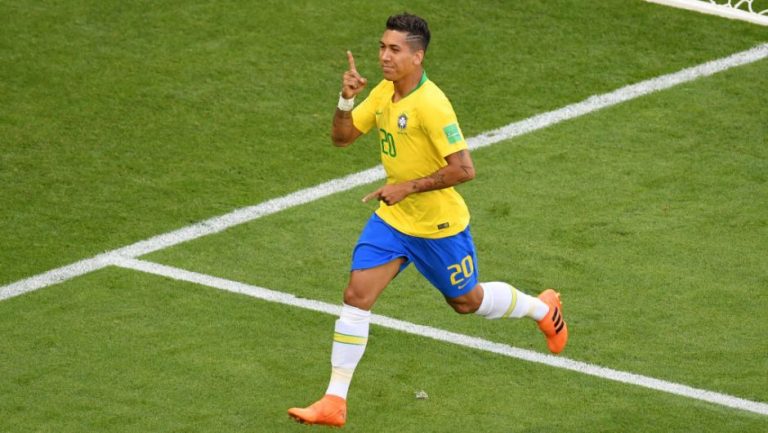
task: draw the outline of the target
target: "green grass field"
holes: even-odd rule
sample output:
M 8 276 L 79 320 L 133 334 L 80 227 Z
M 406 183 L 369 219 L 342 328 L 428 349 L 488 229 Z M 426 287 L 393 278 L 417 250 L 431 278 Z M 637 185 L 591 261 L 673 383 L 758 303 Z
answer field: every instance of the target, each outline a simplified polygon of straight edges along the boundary
M 427 17 L 434 34 L 425 69 L 451 99 L 467 137 L 651 78 L 768 43 L 765 27 L 633 1 L 328 2 L 226 1 L 148 2 L 0 1 L 0 287 L 123 246 L 377 165 L 378 155 L 372 136 L 344 150 L 331 147 L 328 132 L 348 49 L 354 51 L 360 72 L 374 82 L 381 78 L 375 58 L 385 17 L 406 9 Z M 572 337 L 563 357 L 764 403 L 768 402 L 768 100 L 768 60 L 764 59 L 474 151 L 478 178 L 459 188 L 471 208 L 482 280 L 506 280 L 529 292 L 555 286 L 562 292 Z M 334 317 L 111 266 L 76 278 L 0 302 L 0 432 L 295 432 L 323 430 L 293 423 L 284 411 L 313 401 L 326 389 Z M 352 384 L 348 432 L 765 432 L 767 416 L 453 345 L 374 326 L 368 349 Z M 141 257 L 147 260 L 339 305 L 352 247 L 373 206 L 359 203 L 372 183 Z M 545 343 L 530 321 L 489 321 L 456 315 L 416 271 L 409 268 L 387 289 L 374 310 L 378 314 L 545 353 Z M 429 400 L 414 399 L 418 390 L 428 391 Z

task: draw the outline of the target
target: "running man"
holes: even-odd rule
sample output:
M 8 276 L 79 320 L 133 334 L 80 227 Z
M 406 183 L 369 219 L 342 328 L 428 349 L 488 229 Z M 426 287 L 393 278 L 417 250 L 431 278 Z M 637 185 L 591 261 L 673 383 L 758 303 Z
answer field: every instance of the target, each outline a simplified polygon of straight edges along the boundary
M 475 178 L 475 168 L 452 106 L 444 94 L 427 76 L 423 68 L 424 57 L 430 40 L 430 33 L 426 22 L 416 15 L 403 14 L 390 17 L 380 41 L 379 60 L 384 78 L 358 106 L 354 108 L 354 98 L 367 86 L 367 80 L 357 71 L 352 53 L 347 52 L 349 68 L 344 74 L 339 102 L 332 123 L 332 140 L 335 146 L 345 147 L 372 129 L 378 136 L 382 162 L 387 174 L 386 184 L 365 196 L 362 201 L 380 200 L 379 206 L 364 228 L 354 249 L 349 282 L 344 292 L 341 316 L 336 322 L 331 355 L 332 368 L 330 382 L 324 396 L 309 407 L 289 409 L 288 414 L 301 423 L 343 426 L 347 418 L 347 395 L 354 370 L 362 357 L 367 344 L 371 310 L 380 294 L 403 269 L 412 263 L 427 280 L 442 293 L 449 305 L 460 314 L 473 313 L 488 319 L 529 317 L 537 322 L 551 352 L 560 353 L 566 345 L 568 334 L 558 293 L 549 288 L 534 298 L 503 282 L 479 282 L 477 256 L 469 227 L 469 210 L 454 186 Z

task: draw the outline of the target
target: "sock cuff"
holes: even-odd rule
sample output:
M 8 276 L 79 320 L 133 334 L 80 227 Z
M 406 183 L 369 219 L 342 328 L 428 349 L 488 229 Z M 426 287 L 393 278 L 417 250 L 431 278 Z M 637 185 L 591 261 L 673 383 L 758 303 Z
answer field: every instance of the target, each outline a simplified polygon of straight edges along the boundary
M 485 317 L 489 315 L 493 309 L 494 301 L 493 291 L 488 287 L 486 283 L 479 283 L 483 288 L 483 297 L 480 305 L 475 314 Z
M 353 306 L 343 303 L 341 312 L 340 316 L 340 320 L 354 325 L 361 324 L 366 324 L 370 322 L 371 312 L 366 310 L 363 310 Z
M 342 311 L 340 316 L 335 325 L 334 341 L 340 343 L 359 345 L 364 346 L 367 342 L 369 330 L 371 311 L 362 310 L 343 303 Z
M 504 282 L 485 282 L 481 284 L 483 288 L 483 299 L 480 306 L 475 313 L 488 319 L 498 319 L 504 317 L 508 317 L 515 305 L 516 297 L 516 293 L 514 287 Z

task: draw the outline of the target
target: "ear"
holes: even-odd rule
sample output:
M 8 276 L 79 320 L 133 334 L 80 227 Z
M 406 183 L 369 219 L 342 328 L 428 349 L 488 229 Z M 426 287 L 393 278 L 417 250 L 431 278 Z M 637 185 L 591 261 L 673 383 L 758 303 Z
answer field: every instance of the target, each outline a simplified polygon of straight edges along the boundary
M 419 50 L 414 53 L 413 62 L 414 65 L 421 65 L 423 61 L 424 55 L 424 50 Z

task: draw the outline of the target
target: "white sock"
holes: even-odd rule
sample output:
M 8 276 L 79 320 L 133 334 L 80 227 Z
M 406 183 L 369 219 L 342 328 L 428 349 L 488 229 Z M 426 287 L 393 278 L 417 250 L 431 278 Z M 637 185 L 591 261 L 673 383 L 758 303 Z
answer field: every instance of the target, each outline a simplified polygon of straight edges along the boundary
M 330 381 L 326 394 L 332 394 L 346 399 L 354 370 L 364 354 L 369 333 L 370 312 L 343 303 L 341 315 L 335 324 L 335 330 L 331 356 L 332 372 Z
M 536 297 L 530 296 L 503 282 L 487 282 L 481 284 L 483 288 L 484 294 L 481 305 L 475 313 L 487 319 L 514 318 L 529 317 L 537 321 L 543 319 L 549 310 L 549 306 Z

